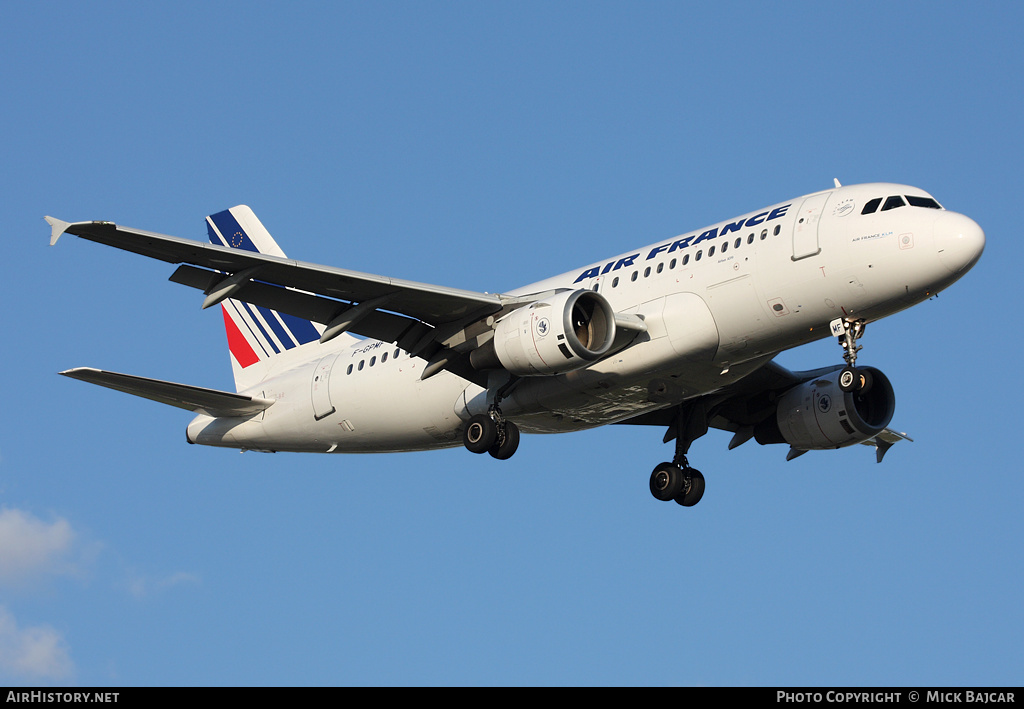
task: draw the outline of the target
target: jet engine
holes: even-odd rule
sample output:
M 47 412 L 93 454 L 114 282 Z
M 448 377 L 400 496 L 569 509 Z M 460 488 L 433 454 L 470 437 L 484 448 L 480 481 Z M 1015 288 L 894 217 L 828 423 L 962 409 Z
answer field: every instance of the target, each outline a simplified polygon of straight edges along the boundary
M 471 364 L 478 369 L 493 369 L 501 367 L 518 376 L 531 376 L 559 374 L 582 368 L 600 359 L 611 349 L 616 333 L 615 314 L 611 306 L 603 296 L 588 290 L 558 292 L 552 296 L 515 310 L 496 323 L 493 339 L 471 354 Z
M 819 450 L 839 448 L 866 441 L 882 432 L 890 422 L 895 409 L 895 396 L 890 382 L 881 371 L 873 368 L 861 368 L 857 370 L 865 375 L 865 386 L 858 392 L 844 392 L 838 384 L 840 369 L 794 387 L 780 397 L 775 415 L 755 427 L 755 439 L 760 443 L 788 443 L 794 448 L 802 450 Z

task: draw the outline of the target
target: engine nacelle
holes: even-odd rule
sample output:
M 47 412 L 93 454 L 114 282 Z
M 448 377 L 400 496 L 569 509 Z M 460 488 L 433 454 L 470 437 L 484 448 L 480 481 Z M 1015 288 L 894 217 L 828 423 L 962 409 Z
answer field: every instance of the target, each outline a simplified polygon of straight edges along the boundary
M 803 450 L 816 450 L 833 449 L 863 442 L 882 432 L 892 419 L 895 406 L 895 396 L 890 382 L 881 371 L 873 368 L 859 368 L 869 374 L 871 381 L 870 387 L 864 392 L 843 392 L 838 385 L 839 370 L 800 385 L 786 392 L 779 400 L 775 417 L 760 424 L 754 432 L 759 443 L 788 443 L 795 448 Z
M 502 367 L 513 374 L 521 376 L 552 375 L 579 369 L 597 361 L 609 351 L 615 338 L 616 331 L 614 310 L 603 296 L 588 290 L 561 292 L 516 310 L 496 323 L 493 340 L 471 354 L 471 363 L 478 369 Z

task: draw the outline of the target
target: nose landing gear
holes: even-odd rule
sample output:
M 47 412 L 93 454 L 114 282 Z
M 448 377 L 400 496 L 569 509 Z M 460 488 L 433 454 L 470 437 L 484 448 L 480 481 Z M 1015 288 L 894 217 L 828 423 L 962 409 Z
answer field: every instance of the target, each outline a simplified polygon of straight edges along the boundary
M 838 382 L 841 390 L 845 392 L 866 392 L 871 388 L 872 382 L 870 372 L 856 368 L 857 353 L 863 348 L 857 342 L 863 335 L 866 329 L 866 322 L 862 319 L 838 318 L 830 323 L 830 328 L 833 334 L 837 336 L 838 342 L 844 351 L 843 358 L 847 365 L 840 373 Z

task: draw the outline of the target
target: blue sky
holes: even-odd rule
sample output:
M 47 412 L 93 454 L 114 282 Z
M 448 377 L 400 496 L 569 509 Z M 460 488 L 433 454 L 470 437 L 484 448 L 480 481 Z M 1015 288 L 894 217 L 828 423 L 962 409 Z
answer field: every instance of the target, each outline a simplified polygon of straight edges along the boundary
M 655 684 L 708 685 L 1020 685 L 1024 668 L 1020 432 L 1018 273 L 1022 137 L 1020 4 L 852 3 L 118 3 L 0 4 L 0 62 L 3 258 L 3 425 L 0 429 L 0 681 L 42 685 Z M 50 249 L 46 213 L 71 221 L 97 219 L 203 240 L 203 216 L 240 203 L 250 204 L 290 257 L 483 292 L 505 290 L 757 208 L 831 186 L 834 177 L 845 183 L 889 181 L 918 185 L 986 229 L 987 251 L 976 268 L 941 297 L 869 327 L 860 361 L 885 370 L 898 394 L 893 426 L 914 436 L 877 466 L 869 449 L 813 452 L 787 464 L 784 446 L 727 448 L 728 434 L 713 432 L 693 445 L 689 459 L 707 476 L 706 497 L 690 511 L 653 501 L 646 487 L 650 470 L 673 453 L 658 430 L 619 426 L 563 436 L 526 436 L 514 459 L 501 463 L 459 451 L 371 456 L 259 455 L 185 445 L 187 413 L 56 376 L 70 366 L 93 366 L 218 388 L 232 386 L 221 318 L 188 289 L 168 282 L 169 266 L 68 237 Z M 809 368 L 840 362 L 840 349 L 830 340 L 779 355 L 786 367 Z

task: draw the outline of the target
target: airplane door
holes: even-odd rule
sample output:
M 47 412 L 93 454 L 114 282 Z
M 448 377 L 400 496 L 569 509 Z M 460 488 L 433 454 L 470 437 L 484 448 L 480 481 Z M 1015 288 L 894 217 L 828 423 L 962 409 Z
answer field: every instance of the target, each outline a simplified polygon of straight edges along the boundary
M 793 234 L 793 261 L 817 255 L 821 251 L 818 238 L 818 228 L 824 207 L 831 193 L 827 192 L 813 195 L 804 200 L 796 216 Z
M 335 409 L 331 401 L 329 384 L 332 367 L 339 354 L 334 354 L 322 358 L 315 367 L 311 383 L 311 395 L 315 420 L 319 420 L 333 413 Z

